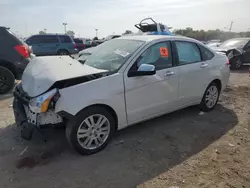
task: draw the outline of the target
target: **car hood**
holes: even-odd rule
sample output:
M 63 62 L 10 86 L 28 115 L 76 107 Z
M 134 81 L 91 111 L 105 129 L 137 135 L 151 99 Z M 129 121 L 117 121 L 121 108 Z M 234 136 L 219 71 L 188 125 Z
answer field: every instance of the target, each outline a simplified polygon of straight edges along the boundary
M 108 72 L 105 70 L 98 69 L 88 66 L 89 65 L 84 65 L 68 56 L 46 56 L 44 57 L 37 57 L 33 58 L 24 71 L 22 78 L 22 88 L 30 97 L 34 97 L 39 95 L 47 91 L 54 83 L 58 81 L 90 75 L 104 72 Z
M 232 48 L 228 48 L 214 47 L 209 47 L 212 49 L 216 51 L 222 52 L 226 52 Z

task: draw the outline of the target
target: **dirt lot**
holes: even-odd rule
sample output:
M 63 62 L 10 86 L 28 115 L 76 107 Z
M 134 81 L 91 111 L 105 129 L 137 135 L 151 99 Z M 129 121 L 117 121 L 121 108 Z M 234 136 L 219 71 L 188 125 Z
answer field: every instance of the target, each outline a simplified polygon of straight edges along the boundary
M 199 116 L 199 112 L 195 106 L 139 124 L 118 132 L 114 139 L 104 151 L 91 156 L 80 156 L 69 148 L 65 138 L 63 129 L 56 130 L 52 129 L 44 130 L 48 141 L 44 143 L 40 134 L 36 132 L 32 141 L 26 141 L 21 139 L 18 128 L 14 125 L 12 110 L 9 106 L 13 100 L 11 94 L 0 97 L 0 187 L 23 188 L 53 188 L 57 187 L 70 188 L 110 187 L 121 188 L 139 187 L 144 188 L 155 188 L 162 187 L 167 188 L 173 186 L 181 188 L 209 187 L 230 188 L 250 188 L 250 79 L 247 73 L 247 68 L 239 72 L 232 72 L 230 79 L 230 84 L 221 97 L 219 104 L 214 111 Z

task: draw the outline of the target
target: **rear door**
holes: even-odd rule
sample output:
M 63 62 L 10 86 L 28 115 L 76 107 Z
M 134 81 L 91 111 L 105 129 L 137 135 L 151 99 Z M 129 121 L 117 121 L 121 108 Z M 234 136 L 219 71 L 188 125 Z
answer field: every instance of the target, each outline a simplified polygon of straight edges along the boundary
M 207 86 L 211 78 L 209 69 L 212 69 L 212 66 L 208 59 L 203 61 L 202 57 L 202 53 L 199 47 L 196 43 L 192 42 L 184 41 L 174 41 L 177 53 L 178 65 L 180 69 L 179 88 L 179 94 L 178 94 L 180 102 L 182 106 L 186 106 L 200 102 Z

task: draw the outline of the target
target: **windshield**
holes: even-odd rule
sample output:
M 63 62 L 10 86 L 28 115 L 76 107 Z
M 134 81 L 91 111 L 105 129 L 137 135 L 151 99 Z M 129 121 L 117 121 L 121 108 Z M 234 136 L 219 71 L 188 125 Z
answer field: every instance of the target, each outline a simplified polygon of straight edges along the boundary
M 222 43 L 221 43 L 220 47 L 223 48 L 235 47 L 238 48 L 243 48 L 244 46 L 248 41 L 247 39 L 231 39 L 226 41 Z
M 110 71 L 115 71 L 119 69 L 126 61 L 144 42 L 142 41 L 134 40 L 121 39 L 117 40 L 111 40 L 101 44 L 101 45 L 97 46 L 92 54 L 88 56 L 82 56 L 77 60 L 87 65 L 98 69 L 102 69 Z

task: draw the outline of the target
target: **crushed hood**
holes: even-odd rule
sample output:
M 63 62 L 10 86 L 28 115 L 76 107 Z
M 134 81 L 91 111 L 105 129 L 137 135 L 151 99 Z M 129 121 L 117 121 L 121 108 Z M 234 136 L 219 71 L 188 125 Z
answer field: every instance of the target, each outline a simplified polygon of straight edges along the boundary
M 34 97 L 39 95 L 47 91 L 54 83 L 58 81 L 90 75 L 99 73 L 108 71 L 104 70 L 98 69 L 88 66 L 89 65 L 84 65 L 68 56 L 47 56 L 43 57 L 35 57 L 27 66 L 23 74 L 22 79 L 22 88 L 30 97 Z

